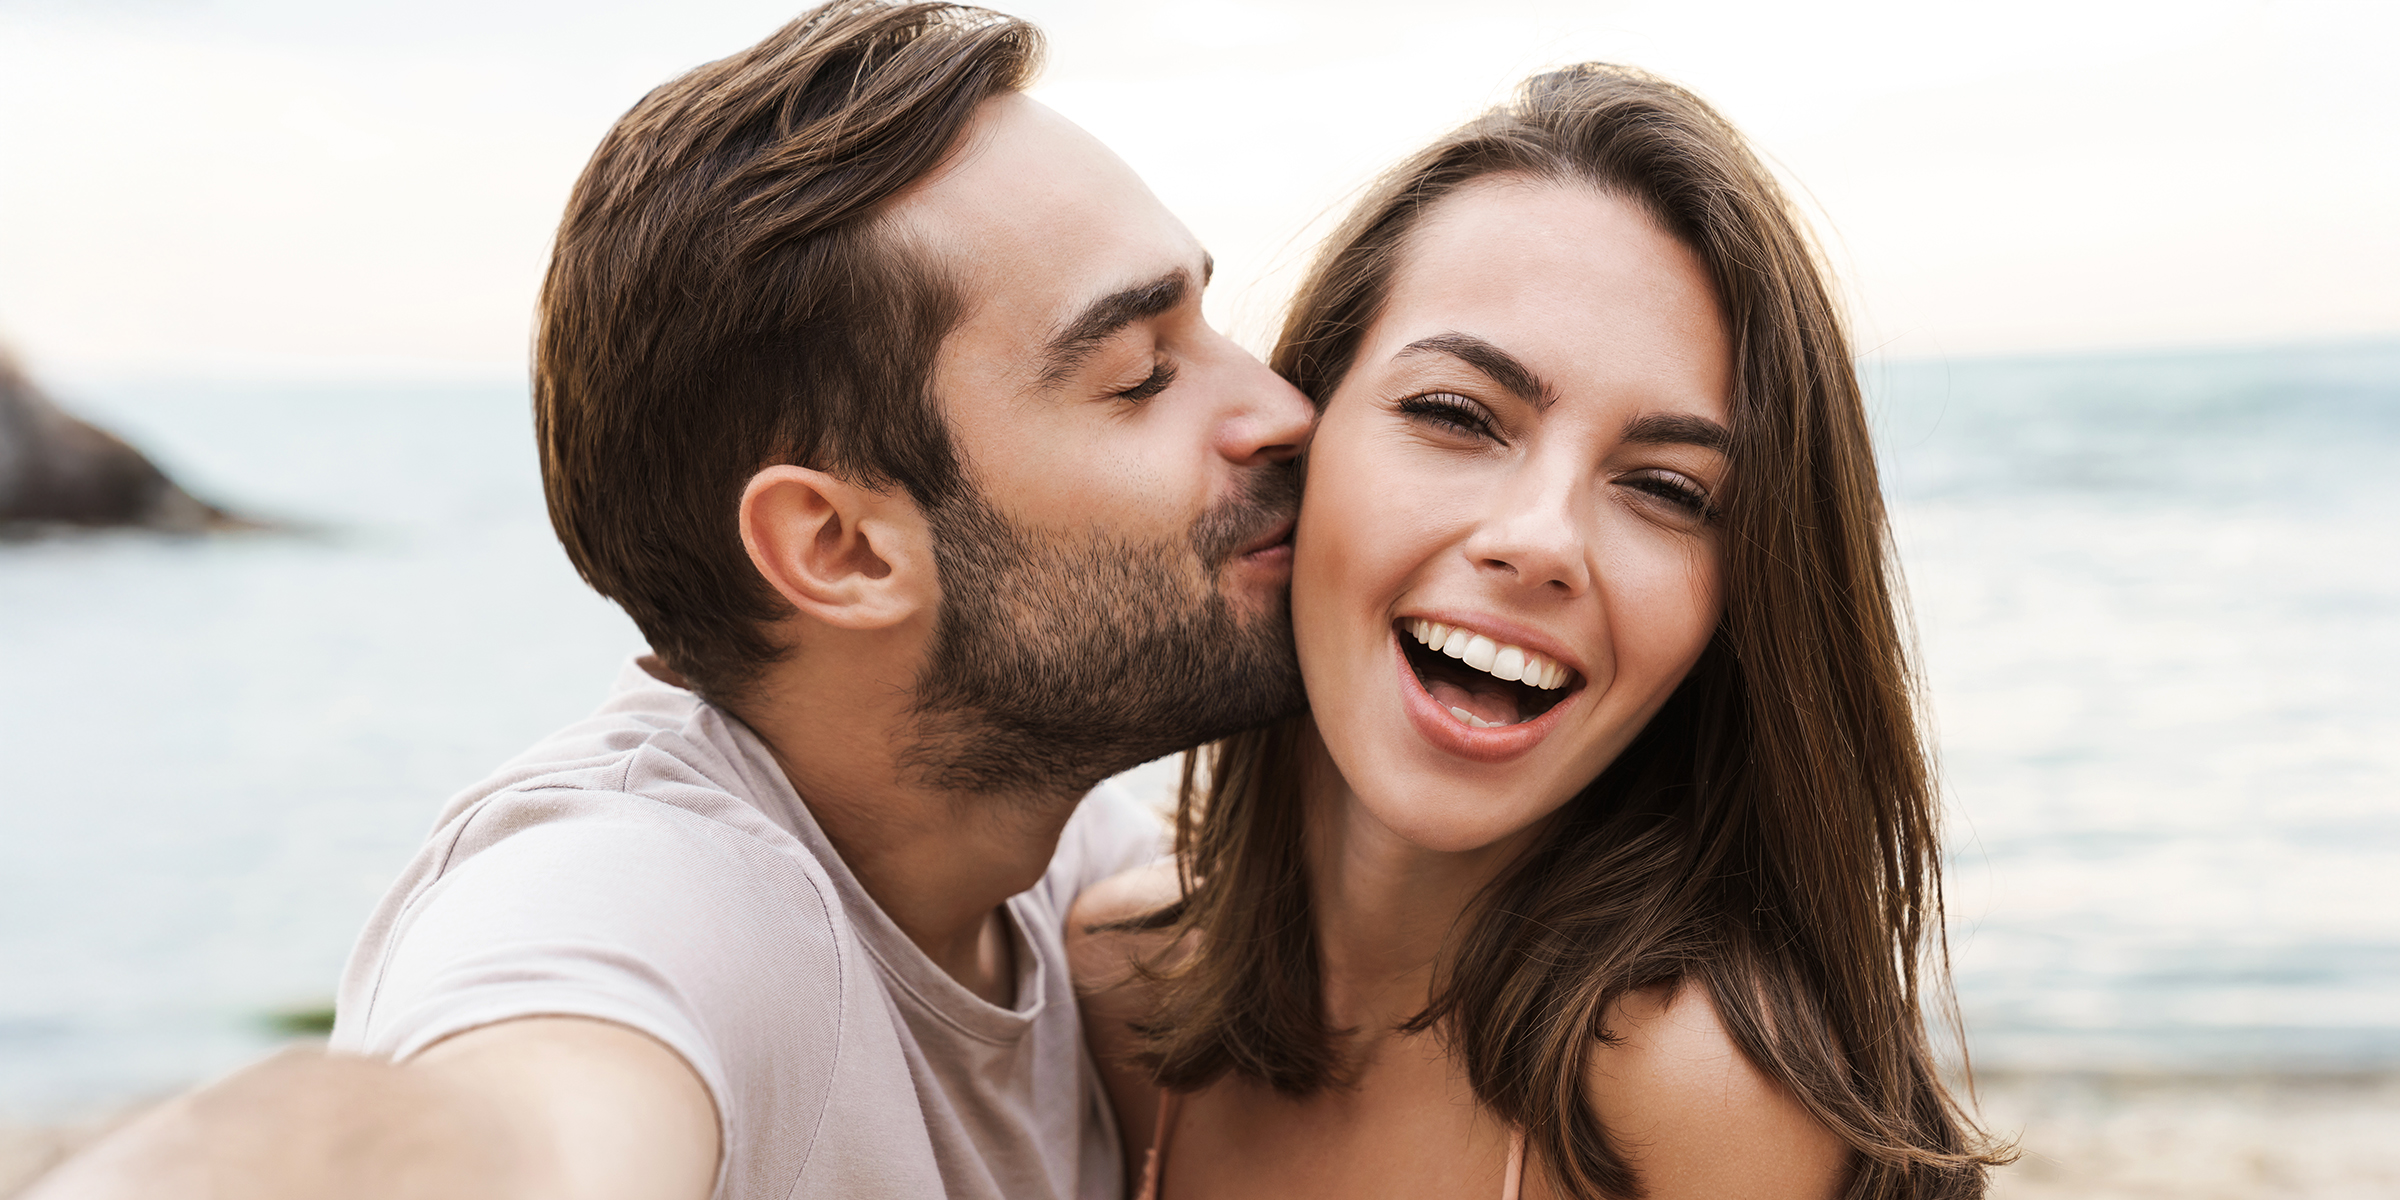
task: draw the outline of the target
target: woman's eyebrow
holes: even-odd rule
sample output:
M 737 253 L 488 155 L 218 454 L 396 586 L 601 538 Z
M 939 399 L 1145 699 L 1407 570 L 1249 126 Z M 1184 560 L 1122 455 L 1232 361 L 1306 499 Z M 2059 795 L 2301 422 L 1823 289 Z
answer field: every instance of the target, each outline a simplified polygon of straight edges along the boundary
M 1653 413 L 1639 416 L 1628 423 L 1623 434 L 1623 440 L 1633 443 L 1658 445 L 1675 444 L 1690 445 L 1728 455 L 1732 445 L 1732 435 L 1725 426 L 1709 418 L 1683 413 Z
M 1417 340 L 1402 348 L 1393 358 L 1398 359 L 1422 353 L 1442 353 L 1458 359 L 1538 409 L 1546 409 L 1556 400 L 1556 391 L 1520 359 L 1488 340 L 1475 335 L 1453 331 Z

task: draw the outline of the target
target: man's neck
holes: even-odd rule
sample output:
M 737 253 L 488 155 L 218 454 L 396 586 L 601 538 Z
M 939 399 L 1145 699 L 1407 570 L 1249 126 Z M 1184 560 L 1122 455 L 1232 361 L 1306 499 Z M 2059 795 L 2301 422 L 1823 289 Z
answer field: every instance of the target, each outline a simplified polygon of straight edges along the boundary
M 1016 969 L 1004 901 L 1039 882 L 1082 791 L 967 794 L 925 786 L 901 760 L 914 741 L 905 690 L 829 669 L 778 681 L 769 699 L 740 714 L 764 742 L 847 868 L 880 908 L 940 969 L 983 998 L 1005 1007 L 1013 1004 Z

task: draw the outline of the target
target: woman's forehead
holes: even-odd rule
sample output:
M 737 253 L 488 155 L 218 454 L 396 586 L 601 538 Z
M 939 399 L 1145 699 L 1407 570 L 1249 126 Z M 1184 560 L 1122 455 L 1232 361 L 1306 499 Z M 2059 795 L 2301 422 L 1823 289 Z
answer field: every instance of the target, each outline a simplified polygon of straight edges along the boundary
M 1634 202 L 1587 185 L 1506 176 L 1469 185 L 1438 203 L 1403 250 L 1386 303 L 1364 350 L 1364 365 L 1388 367 L 1426 362 L 1425 347 L 1456 343 L 1495 347 L 1536 376 L 1556 396 L 1638 389 L 1691 397 L 1722 416 L 1732 382 L 1731 339 L 1713 282 L 1701 259 Z

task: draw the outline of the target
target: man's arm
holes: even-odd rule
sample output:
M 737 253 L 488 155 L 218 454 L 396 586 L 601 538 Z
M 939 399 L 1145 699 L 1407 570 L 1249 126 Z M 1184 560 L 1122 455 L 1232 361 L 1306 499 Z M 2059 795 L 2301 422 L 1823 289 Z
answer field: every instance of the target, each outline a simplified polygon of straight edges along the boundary
M 605 1022 L 567 1016 L 510 1020 L 455 1035 L 403 1064 L 315 1050 L 291 1050 L 165 1105 L 71 1159 L 36 1185 L 24 1200 L 190 1197 L 297 1200 L 336 1196 L 361 1200 L 497 1200 L 521 1197 L 567 1200 L 705 1200 L 713 1190 L 719 1151 L 717 1117 L 704 1085 L 678 1055 L 647 1035 Z

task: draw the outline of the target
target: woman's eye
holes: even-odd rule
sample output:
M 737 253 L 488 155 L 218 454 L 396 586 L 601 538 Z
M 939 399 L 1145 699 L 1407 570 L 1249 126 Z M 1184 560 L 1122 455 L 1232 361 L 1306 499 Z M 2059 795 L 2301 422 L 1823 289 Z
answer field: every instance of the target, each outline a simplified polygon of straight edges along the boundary
M 1145 401 L 1158 395 L 1171 385 L 1176 376 L 1176 370 L 1172 363 L 1161 361 L 1141 383 L 1116 393 L 1119 398 L 1136 402 Z
M 1404 399 L 1397 407 L 1402 413 L 1416 419 L 1433 423 L 1470 436 L 1497 438 L 1491 415 L 1481 405 L 1466 397 L 1449 393 L 1429 393 Z
M 1662 502 L 1684 515 L 1696 520 L 1710 520 L 1718 515 L 1706 490 L 1686 477 L 1677 474 L 1658 472 L 1645 472 L 1621 479 L 1622 484 Z

